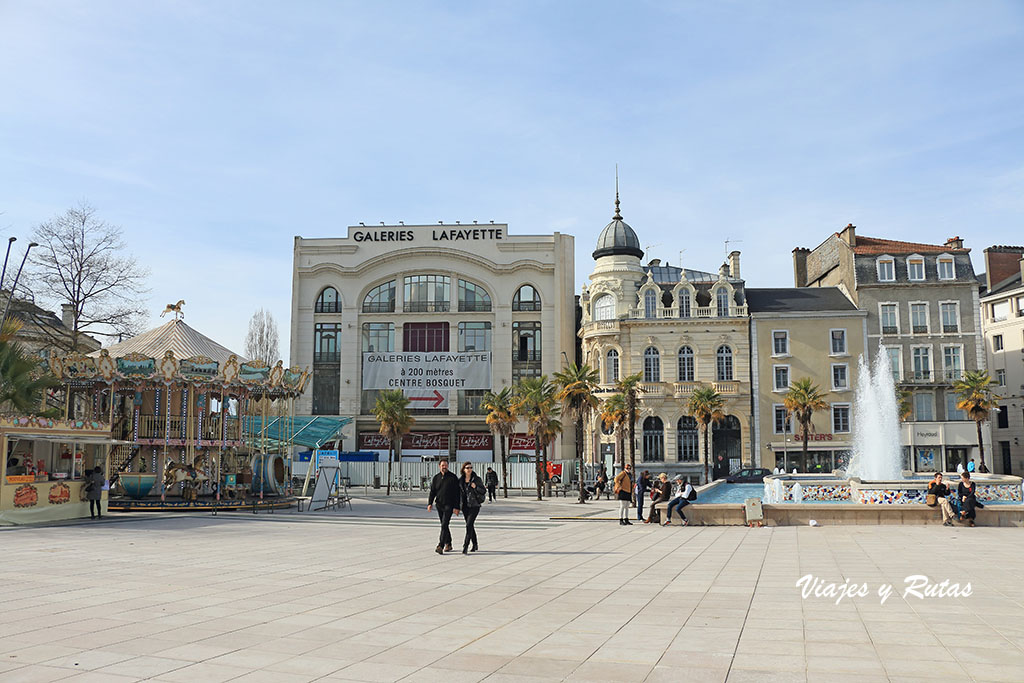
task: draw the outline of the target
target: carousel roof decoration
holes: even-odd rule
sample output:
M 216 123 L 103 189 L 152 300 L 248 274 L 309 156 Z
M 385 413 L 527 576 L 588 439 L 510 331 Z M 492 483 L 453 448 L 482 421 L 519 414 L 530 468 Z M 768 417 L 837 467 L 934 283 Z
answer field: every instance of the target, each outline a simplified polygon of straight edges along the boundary
M 300 395 L 309 383 L 310 372 L 297 367 L 285 368 L 280 360 L 272 367 L 260 360 L 248 360 L 214 341 L 176 317 L 165 324 L 125 341 L 86 355 L 75 353 L 64 356 L 54 356 L 49 359 L 50 369 L 55 376 L 65 382 L 75 384 L 103 383 L 124 385 L 136 382 L 205 384 L 229 388 L 246 389 L 253 393 L 275 396 Z

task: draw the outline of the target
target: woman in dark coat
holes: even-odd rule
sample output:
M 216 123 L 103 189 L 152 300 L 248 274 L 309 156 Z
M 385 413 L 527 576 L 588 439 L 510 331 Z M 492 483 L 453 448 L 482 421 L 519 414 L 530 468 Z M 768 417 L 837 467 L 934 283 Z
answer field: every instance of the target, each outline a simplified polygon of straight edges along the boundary
M 472 463 L 466 462 L 462 467 L 459 481 L 461 492 L 461 505 L 466 525 L 466 533 L 462 552 L 467 555 L 470 548 L 472 542 L 471 550 L 475 552 L 479 549 L 474 524 L 486 496 L 486 492 L 484 484 L 480 477 L 474 473 Z
M 960 502 L 960 517 L 961 521 L 966 521 L 970 527 L 975 526 L 976 510 L 978 503 L 976 497 L 976 483 L 970 480 L 970 472 L 964 471 L 961 475 L 961 480 L 957 489 L 957 497 Z
M 652 490 L 657 492 L 657 497 L 652 499 L 647 519 L 643 522 L 648 523 L 652 522 L 656 513 L 655 506 L 660 503 L 668 502 L 671 497 L 672 488 L 671 484 L 668 480 L 668 475 L 662 472 L 652 486 Z
M 86 496 L 89 502 L 91 519 L 101 518 L 101 505 L 102 489 L 105 482 L 101 466 L 97 466 L 87 475 L 86 492 Z

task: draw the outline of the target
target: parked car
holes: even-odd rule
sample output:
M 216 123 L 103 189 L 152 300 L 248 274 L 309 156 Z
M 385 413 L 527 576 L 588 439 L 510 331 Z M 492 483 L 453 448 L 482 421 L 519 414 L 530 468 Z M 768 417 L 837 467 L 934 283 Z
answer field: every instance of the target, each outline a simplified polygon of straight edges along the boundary
M 743 469 L 727 477 L 727 483 L 761 483 L 764 477 L 773 474 L 770 470 L 763 468 L 754 468 L 752 469 Z

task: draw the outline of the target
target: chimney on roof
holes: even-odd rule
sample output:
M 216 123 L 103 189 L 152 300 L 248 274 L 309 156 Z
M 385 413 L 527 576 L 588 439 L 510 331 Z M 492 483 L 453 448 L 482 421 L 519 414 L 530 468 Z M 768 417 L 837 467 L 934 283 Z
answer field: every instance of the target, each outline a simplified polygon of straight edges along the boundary
M 740 251 L 734 250 L 728 254 L 728 259 L 730 270 L 732 277 L 739 279 L 740 277 Z
M 855 231 L 856 227 L 850 222 L 839 234 L 839 236 L 845 243 L 851 247 L 856 247 L 856 236 Z
M 984 253 L 986 269 L 986 282 L 987 290 L 991 291 L 995 285 L 1016 274 L 1019 270 L 1024 274 L 1024 265 L 1020 262 L 1024 254 L 1024 247 L 996 245 L 985 249 Z
M 64 302 L 61 306 L 61 320 L 64 327 L 69 331 L 74 328 L 75 320 L 75 310 L 73 305 Z
M 963 249 L 963 241 L 960 236 L 957 236 L 946 239 L 945 246 L 952 249 Z
M 796 287 L 807 287 L 807 259 L 810 253 L 808 248 L 797 247 L 793 249 L 794 283 Z

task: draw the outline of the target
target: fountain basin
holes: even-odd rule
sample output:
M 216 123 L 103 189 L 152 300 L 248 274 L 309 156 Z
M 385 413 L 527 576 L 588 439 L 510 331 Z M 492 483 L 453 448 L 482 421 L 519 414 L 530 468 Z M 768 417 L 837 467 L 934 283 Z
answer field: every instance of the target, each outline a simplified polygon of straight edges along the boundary
M 838 472 L 831 475 L 771 475 L 764 478 L 765 486 L 764 503 L 794 503 L 793 486 L 799 482 L 802 503 L 833 503 L 897 505 L 902 504 L 924 504 L 928 485 L 932 477 L 922 476 L 886 481 L 864 481 L 857 477 L 847 478 Z M 1024 503 L 1021 477 L 1007 475 L 974 473 L 971 478 L 977 483 L 977 499 L 983 503 Z M 945 482 L 954 489 L 960 477 L 955 473 L 944 473 Z M 779 486 L 776 481 L 781 482 L 781 498 Z

